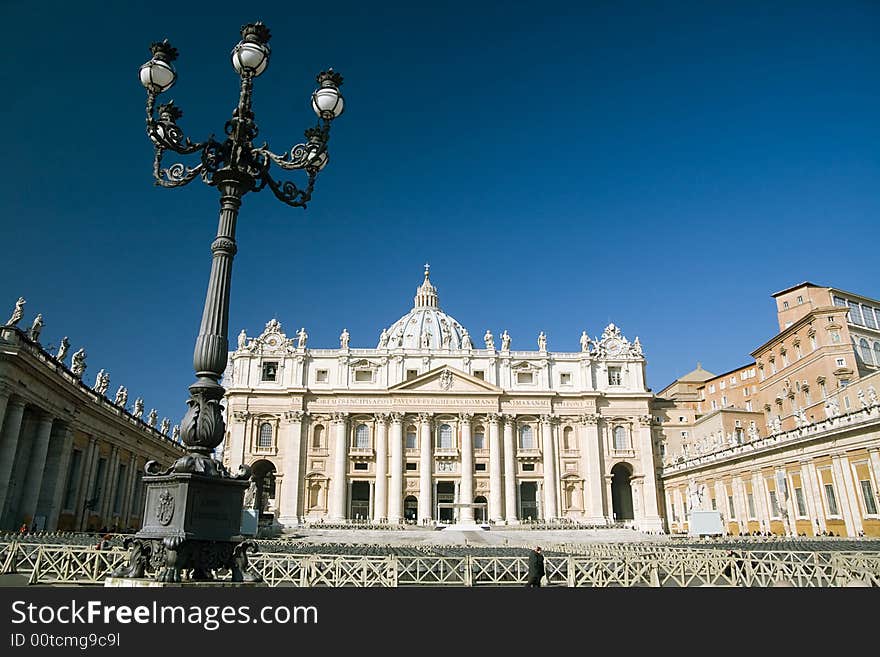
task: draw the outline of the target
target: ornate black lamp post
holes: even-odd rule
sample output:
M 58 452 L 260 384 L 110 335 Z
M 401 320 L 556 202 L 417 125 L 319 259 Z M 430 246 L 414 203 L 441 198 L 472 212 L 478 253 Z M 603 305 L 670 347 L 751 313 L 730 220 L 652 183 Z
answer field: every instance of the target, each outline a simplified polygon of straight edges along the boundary
M 327 147 L 331 121 L 343 113 L 344 102 L 339 90 L 343 78 L 331 69 L 316 76 L 319 86 L 312 95 L 312 106 L 322 122 L 305 131 L 306 141 L 280 156 L 269 151 L 267 144 L 254 146 L 258 131 L 252 110 L 253 80 L 268 68 L 270 30 L 259 22 L 241 27 L 242 40 L 232 50 L 232 64 L 241 79 L 239 102 L 225 126 L 226 139 L 193 143 L 176 124 L 183 112 L 171 102 L 155 107 L 157 96 L 171 87 L 177 78 L 172 65 L 178 53 L 166 40 L 151 46 L 153 57 L 140 68 L 140 81 L 147 90 L 147 133 L 155 148 L 153 173 L 157 186 L 172 187 L 184 186 L 198 177 L 221 192 L 219 228 L 211 247 L 213 259 L 199 335 L 195 345 L 193 363 L 197 379 L 190 389 L 189 408 L 181 423 L 181 437 L 188 453 L 163 473 L 156 462 L 147 463 L 147 498 L 143 527 L 134 538 L 130 566 L 115 574 L 131 577 L 142 577 L 145 570 L 155 570 L 157 580 L 180 581 L 182 570 L 192 570 L 194 579 L 208 579 L 212 568 L 231 568 L 234 581 L 249 581 L 255 577 L 246 572 L 248 544 L 239 534 L 242 500 L 251 471 L 243 465 L 235 477 L 210 455 L 226 434 L 220 403 L 226 389 L 218 383 L 227 365 L 231 265 L 236 252 L 235 231 L 238 212 L 244 194 L 269 187 L 278 199 L 293 207 L 307 207 L 318 174 L 328 163 Z M 309 180 L 302 190 L 290 181 L 279 182 L 269 173 L 272 164 L 283 170 L 305 170 Z M 199 162 L 191 167 L 178 162 L 164 168 L 162 160 L 167 150 L 182 155 L 198 154 Z

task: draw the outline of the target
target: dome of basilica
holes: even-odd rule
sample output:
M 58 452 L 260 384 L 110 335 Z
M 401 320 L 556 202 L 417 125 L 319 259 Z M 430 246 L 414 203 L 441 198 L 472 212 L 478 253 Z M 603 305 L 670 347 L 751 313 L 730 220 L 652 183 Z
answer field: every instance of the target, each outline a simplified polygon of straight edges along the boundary
M 439 308 L 437 291 L 429 279 L 429 266 L 426 264 L 423 283 L 418 287 L 412 310 L 392 324 L 389 328 L 383 330 L 379 340 L 378 348 L 399 349 L 459 350 L 472 348 L 472 341 L 467 331 L 459 322 Z

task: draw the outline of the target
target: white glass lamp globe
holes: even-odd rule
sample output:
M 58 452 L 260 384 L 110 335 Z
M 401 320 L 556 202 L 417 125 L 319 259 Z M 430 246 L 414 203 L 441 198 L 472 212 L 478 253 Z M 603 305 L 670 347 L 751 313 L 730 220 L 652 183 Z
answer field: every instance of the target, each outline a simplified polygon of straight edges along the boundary
M 152 59 L 140 67 L 139 76 L 142 85 L 149 90 L 158 93 L 164 92 L 173 86 L 176 80 L 176 74 L 173 68 L 168 63 L 158 59 Z
M 324 86 L 315 90 L 312 96 L 312 106 L 315 112 L 320 118 L 329 120 L 337 118 L 343 113 L 344 107 L 344 100 L 338 89 L 332 86 Z
M 232 50 L 232 64 L 237 73 L 241 74 L 250 74 L 254 77 L 259 76 L 267 67 L 270 53 L 268 44 L 262 44 L 246 41 L 242 41 Z

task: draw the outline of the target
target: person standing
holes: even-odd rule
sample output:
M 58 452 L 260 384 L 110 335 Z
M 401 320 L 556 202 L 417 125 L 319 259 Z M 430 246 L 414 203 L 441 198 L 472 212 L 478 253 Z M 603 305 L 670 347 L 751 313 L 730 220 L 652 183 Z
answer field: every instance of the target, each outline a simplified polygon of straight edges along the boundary
M 527 586 L 532 587 L 541 587 L 541 578 L 545 576 L 544 559 L 541 547 L 537 546 L 530 552 L 528 562 L 528 573 Z

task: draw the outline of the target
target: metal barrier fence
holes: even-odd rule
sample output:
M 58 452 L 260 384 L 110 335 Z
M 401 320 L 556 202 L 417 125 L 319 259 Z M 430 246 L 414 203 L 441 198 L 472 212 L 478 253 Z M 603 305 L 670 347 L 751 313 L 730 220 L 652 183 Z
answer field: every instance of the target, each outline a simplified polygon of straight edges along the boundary
M 880 587 L 880 552 L 741 551 L 684 549 L 661 546 L 593 546 L 592 554 L 547 555 L 544 560 L 549 585 L 575 587 L 675 587 L 716 586 L 759 587 L 773 586 L 781 580 L 795 587 L 825 587 L 844 586 L 856 581 L 869 586 Z M 320 587 L 491 586 L 523 586 L 527 577 L 527 556 L 473 554 L 451 557 L 420 555 L 372 555 L 265 553 L 254 555 L 249 562 L 269 586 Z M 116 547 L 105 550 L 73 545 L 49 545 L 13 541 L 0 544 L 0 574 L 18 573 L 29 576 L 29 584 L 56 585 L 99 585 L 117 567 L 126 563 L 127 551 Z

